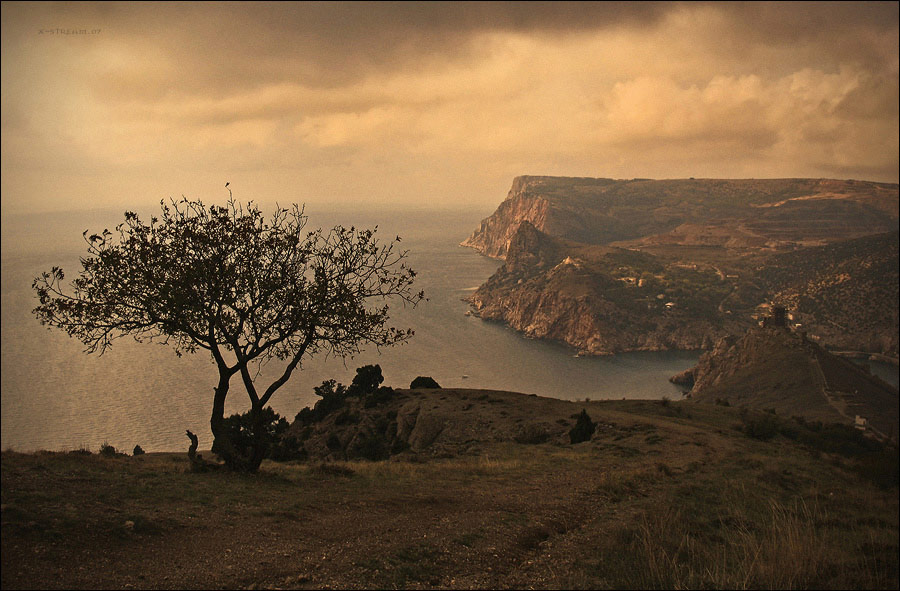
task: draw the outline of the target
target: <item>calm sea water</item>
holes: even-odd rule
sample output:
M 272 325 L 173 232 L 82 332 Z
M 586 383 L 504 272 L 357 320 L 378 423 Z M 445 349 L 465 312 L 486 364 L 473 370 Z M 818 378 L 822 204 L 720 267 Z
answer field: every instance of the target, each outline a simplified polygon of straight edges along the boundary
M 147 451 L 169 451 L 187 448 L 186 428 L 199 434 L 202 448 L 212 444 L 208 423 L 217 371 L 208 356 L 199 354 L 178 359 L 168 347 L 121 339 L 103 356 L 84 354 L 82 345 L 60 331 L 43 328 L 30 312 L 37 303 L 30 286 L 34 276 L 58 264 L 74 278 L 84 246 L 80 233 L 114 227 L 123 212 L 99 211 L 64 214 L 3 217 L 2 237 L 2 448 L 19 450 L 97 448 L 105 442 L 128 452 L 138 443 Z M 668 382 L 668 377 L 695 364 L 699 354 L 688 352 L 626 354 L 607 358 L 577 358 L 569 347 L 526 339 L 502 326 L 467 316 L 465 298 L 495 271 L 500 263 L 457 245 L 488 212 L 310 212 L 310 227 L 353 224 L 369 227 L 379 225 L 379 235 L 386 239 L 401 235 L 412 266 L 419 272 L 417 287 L 424 289 L 429 300 L 414 308 L 394 307 L 394 325 L 414 328 L 417 334 L 405 346 L 366 351 L 355 359 L 315 358 L 305 361 L 303 367 L 271 400 L 276 411 L 289 418 L 317 400 L 312 388 L 330 377 L 349 384 L 357 366 L 380 363 L 387 386 L 406 387 L 419 374 L 434 377 L 442 386 L 511 390 L 570 400 L 679 397 L 679 389 Z M 250 404 L 238 380 L 233 381 L 227 412 L 244 412 Z

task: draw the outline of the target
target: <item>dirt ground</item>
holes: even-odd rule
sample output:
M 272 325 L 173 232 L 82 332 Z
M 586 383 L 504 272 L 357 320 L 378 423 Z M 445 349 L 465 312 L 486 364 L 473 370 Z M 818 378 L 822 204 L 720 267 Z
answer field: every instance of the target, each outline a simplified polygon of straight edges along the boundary
M 659 402 L 579 403 L 546 403 L 543 421 L 560 422 L 585 407 L 599 427 L 591 441 L 575 445 L 555 441 L 534 445 L 497 441 L 470 442 L 465 454 L 449 458 L 410 453 L 384 462 L 264 463 L 260 474 L 244 476 L 220 472 L 190 474 L 184 453 L 109 458 L 68 453 L 2 454 L 2 583 L 3 589 L 46 588 L 185 589 L 202 588 L 608 588 L 653 586 L 638 574 L 644 567 L 634 561 L 650 540 L 640 533 L 676 509 L 680 518 L 714 540 L 724 535 L 728 519 L 708 520 L 707 513 L 721 516 L 740 509 L 747 518 L 759 508 L 800 498 L 826 503 L 863 503 L 845 480 L 836 480 L 829 465 L 809 464 L 807 456 L 764 446 L 727 427 L 728 410 L 676 410 Z M 872 539 L 886 539 L 880 552 L 893 552 L 896 572 L 896 495 L 867 492 L 868 509 L 882 521 Z M 494 395 L 497 417 L 517 399 Z

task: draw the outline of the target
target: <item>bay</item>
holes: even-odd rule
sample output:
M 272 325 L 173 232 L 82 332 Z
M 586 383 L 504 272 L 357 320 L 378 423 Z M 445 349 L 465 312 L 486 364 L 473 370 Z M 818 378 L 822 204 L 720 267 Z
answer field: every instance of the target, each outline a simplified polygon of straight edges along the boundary
M 137 444 L 147 451 L 173 451 L 187 448 L 186 428 L 200 435 L 201 449 L 212 444 L 208 424 L 217 372 L 208 356 L 200 353 L 179 358 L 167 347 L 121 339 L 103 356 L 83 354 L 83 345 L 58 330 L 42 327 L 30 311 L 38 304 L 30 284 L 36 275 L 58 264 L 73 278 L 79 268 L 78 259 L 85 251 L 81 232 L 113 228 L 122 218 L 122 211 L 94 211 L 3 217 L 2 242 L 2 448 L 20 451 L 80 449 L 97 450 L 104 442 L 128 452 Z M 633 353 L 600 358 L 576 357 L 568 346 L 526 339 L 510 329 L 467 315 L 466 299 L 501 263 L 458 245 L 489 211 L 406 210 L 400 211 L 325 208 L 309 211 L 309 228 L 338 224 L 374 227 L 385 241 L 401 235 L 401 246 L 409 250 L 409 263 L 418 273 L 416 288 L 425 290 L 428 300 L 415 307 L 393 306 L 391 323 L 415 329 L 415 336 L 403 346 L 367 351 L 350 360 L 320 357 L 305 360 L 300 371 L 272 398 L 272 408 L 289 419 L 317 399 L 312 389 L 328 378 L 349 384 L 358 366 L 377 363 L 382 367 L 386 385 L 406 388 L 415 376 L 430 376 L 443 386 L 517 391 L 569 400 L 680 397 L 680 389 L 667 381 L 670 376 L 696 364 L 698 352 Z M 244 412 L 250 405 L 239 383 L 232 384 L 226 412 Z M 273 368 L 262 376 L 277 375 Z

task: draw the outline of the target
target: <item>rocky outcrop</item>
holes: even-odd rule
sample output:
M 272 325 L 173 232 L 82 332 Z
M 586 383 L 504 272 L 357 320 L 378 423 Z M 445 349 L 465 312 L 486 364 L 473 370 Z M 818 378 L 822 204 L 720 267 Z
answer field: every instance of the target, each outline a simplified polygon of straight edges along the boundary
M 444 457 L 478 452 L 483 443 L 519 441 L 525 427 L 534 426 L 540 430 L 544 441 L 567 444 L 571 413 L 577 410 L 573 402 L 507 392 L 453 389 L 394 390 L 393 396 L 374 406 L 366 406 L 362 400 L 351 397 L 344 400 L 342 406 L 311 423 L 297 418 L 285 436 L 295 438 L 308 458 L 318 460 L 386 459 L 392 456 Z

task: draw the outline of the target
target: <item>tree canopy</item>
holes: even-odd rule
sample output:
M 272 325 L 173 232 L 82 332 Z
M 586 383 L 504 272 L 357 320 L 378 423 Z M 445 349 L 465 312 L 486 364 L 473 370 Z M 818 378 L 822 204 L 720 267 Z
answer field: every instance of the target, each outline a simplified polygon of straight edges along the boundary
M 219 449 L 228 449 L 222 424 L 225 402 L 231 377 L 238 373 L 251 402 L 251 414 L 259 415 L 274 393 L 286 383 L 305 357 L 323 353 L 344 357 L 358 353 L 364 345 L 391 346 L 408 340 L 414 332 L 389 326 L 389 298 L 416 305 L 425 295 L 411 289 L 416 274 L 405 262 L 407 253 L 398 249 L 399 237 L 384 244 L 376 238 L 376 229 L 336 228 L 307 231 L 307 219 L 301 207 L 277 208 L 268 220 L 253 202 L 243 205 L 230 198 L 226 206 L 204 206 L 201 201 L 180 200 L 161 203 L 161 215 L 145 223 L 132 211 L 115 230 L 84 236 L 88 249 L 78 276 L 66 291 L 63 270 L 57 266 L 33 280 L 40 305 L 33 311 L 43 324 L 62 329 L 85 344 L 86 352 L 103 354 L 121 336 L 170 345 L 178 355 L 206 349 L 219 369 L 211 425 Z M 284 362 L 278 377 L 263 387 L 256 384 L 260 368 L 274 360 Z M 222 454 L 229 466 L 256 470 L 262 450 L 256 449 L 249 458 Z

